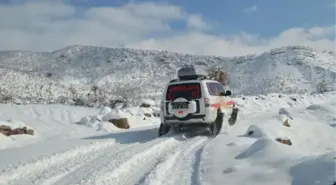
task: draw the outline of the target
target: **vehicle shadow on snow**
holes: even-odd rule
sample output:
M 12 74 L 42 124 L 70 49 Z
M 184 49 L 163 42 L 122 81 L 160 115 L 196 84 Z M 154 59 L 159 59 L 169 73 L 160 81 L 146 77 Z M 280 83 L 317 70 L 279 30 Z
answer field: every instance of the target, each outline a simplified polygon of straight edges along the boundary
M 115 139 L 117 143 L 124 144 L 129 144 L 138 142 L 141 143 L 150 142 L 148 141 L 154 140 L 158 138 L 158 129 L 160 128 L 151 128 L 147 129 L 136 129 L 132 130 L 132 129 L 126 131 L 110 133 L 102 135 L 94 136 L 83 138 L 81 139 Z M 162 139 L 166 138 L 170 138 L 172 137 L 178 140 L 183 140 L 183 137 L 179 135 L 174 135 L 168 134 L 164 136 L 159 137 Z

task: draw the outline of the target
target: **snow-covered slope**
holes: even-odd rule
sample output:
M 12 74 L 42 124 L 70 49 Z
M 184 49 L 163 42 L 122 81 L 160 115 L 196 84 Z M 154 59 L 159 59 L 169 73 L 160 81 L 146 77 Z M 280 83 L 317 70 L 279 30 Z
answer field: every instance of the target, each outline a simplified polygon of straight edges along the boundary
M 116 116 L 123 118 L 123 117 L 127 118 L 132 128 L 147 126 L 151 126 L 159 122 L 159 118 L 155 117 L 147 117 L 143 114 L 146 113 L 145 108 L 134 107 L 130 107 L 122 110 L 121 113 L 114 113 L 117 109 L 110 112 L 103 111 L 106 109 L 111 109 L 107 107 L 102 107 L 101 110 L 92 108 L 82 107 L 77 107 L 66 105 L 54 104 L 56 105 L 20 105 L 0 104 L 0 125 L 6 125 L 14 128 L 23 127 L 25 126 L 34 130 L 34 135 L 13 135 L 6 137 L 0 133 L 0 149 L 19 147 L 24 145 L 48 140 L 52 141 L 57 140 L 68 140 L 74 138 L 82 137 L 90 135 L 102 134 L 107 132 L 116 131 L 120 131 L 120 129 L 111 124 L 108 120 L 114 117 L 110 116 Z M 103 116 L 109 116 L 110 118 L 106 120 L 102 120 Z M 154 108 L 147 108 L 149 113 Z M 102 121 L 97 121 L 96 119 L 100 119 Z M 89 118 L 96 118 L 94 120 Z
M 29 184 L 60 185 L 78 184 L 115 185 L 177 185 L 184 184 L 215 185 L 228 184 L 243 185 L 247 184 L 256 185 L 314 185 L 318 184 L 331 185 L 336 181 L 335 158 L 336 93 L 332 92 L 321 95 L 283 95 L 275 94 L 267 96 L 249 96 L 235 99 L 241 111 L 236 125 L 229 128 L 224 127 L 220 135 L 213 139 L 205 137 L 197 137 L 184 140 L 180 135 L 157 138 L 157 133 L 159 122 L 154 119 L 144 120 L 137 113 L 142 112 L 139 107 L 126 108 L 122 111 L 133 113 L 130 130 L 99 130 L 74 123 L 86 116 L 93 116 L 101 113 L 99 109 L 91 108 L 83 108 L 61 105 L 0 105 L 0 121 L 11 119 L 26 124 L 36 130 L 36 136 L 16 137 L 7 137 L 0 134 L 0 185 L 9 185 Z M 293 119 L 289 119 L 290 127 L 283 126 L 283 120 L 284 116 L 280 116 L 278 111 L 284 107 Z M 278 143 L 275 138 L 290 139 L 292 145 Z
M 61 102 L 59 96 L 65 97 L 67 102 L 78 97 L 86 98 L 89 93 L 92 99 L 96 99 L 92 87 L 97 86 L 96 96 L 103 102 L 118 95 L 125 96 L 131 99 L 147 96 L 155 97 L 161 94 L 164 85 L 168 80 L 176 77 L 176 70 L 184 64 L 193 64 L 205 68 L 218 67 L 229 72 L 230 85 L 236 93 L 248 95 L 252 95 L 278 92 L 289 93 L 315 92 L 319 88 L 335 89 L 336 84 L 336 67 L 335 54 L 330 51 L 317 51 L 308 47 L 293 46 L 275 49 L 260 55 L 253 55 L 231 58 L 212 56 L 203 56 L 173 53 L 162 51 L 150 51 L 120 48 L 108 48 L 88 46 L 71 46 L 52 52 L 37 53 L 26 51 L 0 51 L 0 69 L 1 73 L 0 82 L 1 93 L 7 98 L 11 95 L 22 100 L 53 102 Z

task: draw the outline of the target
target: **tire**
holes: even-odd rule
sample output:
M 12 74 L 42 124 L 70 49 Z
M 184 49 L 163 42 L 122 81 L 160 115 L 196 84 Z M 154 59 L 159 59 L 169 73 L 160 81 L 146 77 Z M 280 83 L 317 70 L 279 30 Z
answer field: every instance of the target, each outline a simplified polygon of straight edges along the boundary
M 230 126 L 234 125 L 236 123 L 238 114 L 238 108 L 233 108 L 231 115 L 228 121 Z
M 222 128 L 223 120 L 223 113 L 222 113 L 219 111 L 218 111 L 216 119 L 212 125 L 211 126 L 211 137 L 216 137 L 220 132 Z
M 159 129 L 158 133 L 158 137 L 162 136 L 166 134 L 170 131 L 171 127 L 166 124 L 161 123 Z

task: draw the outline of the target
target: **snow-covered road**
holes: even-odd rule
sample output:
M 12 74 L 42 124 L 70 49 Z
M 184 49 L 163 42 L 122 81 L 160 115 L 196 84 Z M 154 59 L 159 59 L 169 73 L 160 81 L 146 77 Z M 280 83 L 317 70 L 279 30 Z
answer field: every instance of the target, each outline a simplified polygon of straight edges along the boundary
M 111 134 L 99 137 L 87 138 L 87 143 L 74 148 L 70 148 L 64 151 L 42 157 L 36 160 L 25 162 L 13 167 L 7 168 L 1 172 L 0 179 L 0 184 L 65 184 L 162 184 L 175 184 L 181 182 L 184 184 L 194 184 L 198 179 L 198 171 L 194 172 L 190 170 L 199 165 L 198 161 L 200 156 L 199 151 L 201 151 L 205 145 L 211 141 L 205 137 L 201 137 L 185 140 L 179 136 L 171 137 L 155 138 L 155 130 L 138 130 L 134 133 L 125 133 L 125 136 L 115 136 Z M 126 134 L 130 137 L 135 134 L 145 136 L 140 139 L 133 137 L 133 140 L 126 139 Z M 117 142 L 112 138 L 116 138 Z
M 286 102 L 277 102 L 278 106 L 274 104 L 270 104 L 271 100 L 266 100 L 262 103 L 251 99 L 241 103 L 242 112 L 236 125 L 225 130 L 215 138 L 210 138 L 203 136 L 187 139 L 179 135 L 157 138 L 157 126 L 145 125 L 125 131 L 94 134 L 88 131 L 86 136 L 81 135 L 57 139 L 58 133 L 54 137 L 36 142 L 28 145 L 0 150 L 0 185 L 24 185 L 28 184 L 45 185 L 68 185 L 72 184 L 89 185 L 192 185 L 219 185 L 224 184 L 247 185 L 284 185 L 288 184 L 297 185 L 311 185 L 316 184 L 331 185 L 335 180 L 335 130 L 336 120 L 335 103 L 323 97 L 312 101 L 322 105 L 311 106 L 303 103 L 296 106 L 290 105 Z M 292 115 L 295 120 L 290 120 L 290 127 L 283 126 L 278 114 L 279 108 L 286 104 L 286 108 Z M 292 147 L 275 141 L 276 137 L 288 138 L 292 141 Z M 79 127 L 79 133 L 83 134 L 82 125 L 71 125 Z M 254 134 L 247 136 L 246 132 L 253 130 Z M 251 112 L 256 107 L 260 107 L 259 111 Z M 308 103 L 309 96 L 304 100 Z M 245 103 L 249 101 L 254 101 L 254 103 Z
M 200 165 L 201 159 L 213 149 L 220 142 L 224 141 L 221 145 L 231 145 L 224 140 L 229 136 L 222 134 L 213 140 L 206 137 L 198 137 L 186 140 L 180 136 L 157 138 L 155 137 L 156 129 L 145 129 L 127 133 L 123 136 L 117 136 L 113 134 L 89 138 L 86 144 L 50 155 L 45 156 L 36 160 L 30 161 L 8 168 L 1 172 L 0 179 L 1 184 L 53 184 L 57 185 L 78 184 L 144 184 L 152 185 L 161 184 L 200 184 L 204 174 Z M 142 135 L 141 139 L 133 135 Z M 220 157 L 227 154 L 223 153 Z M 112 138 L 116 138 L 117 142 Z M 132 140 L 126 138 L 133 138 Z

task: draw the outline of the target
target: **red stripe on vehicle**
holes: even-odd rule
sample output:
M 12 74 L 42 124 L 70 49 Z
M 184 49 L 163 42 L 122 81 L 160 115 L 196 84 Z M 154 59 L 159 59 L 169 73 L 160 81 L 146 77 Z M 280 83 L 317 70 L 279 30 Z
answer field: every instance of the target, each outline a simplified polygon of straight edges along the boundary
M 230 105 L 234 104 L 234 101 L 233 100 L 225 102 L 225 105 Z
M 221 104 L 219 103 L 215 103 L 217 104 L 211 104 L 211 107 L 216 108 L 220 108 Z

